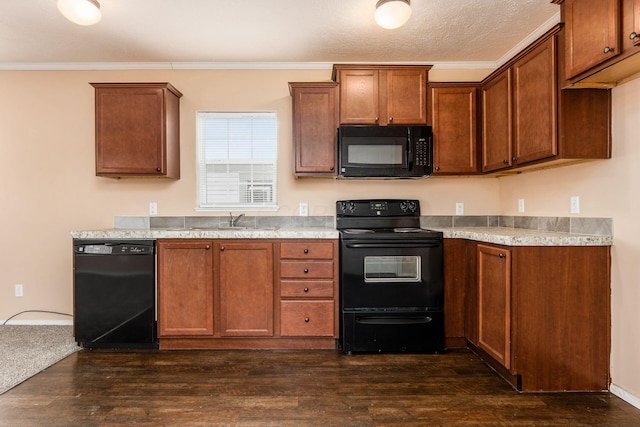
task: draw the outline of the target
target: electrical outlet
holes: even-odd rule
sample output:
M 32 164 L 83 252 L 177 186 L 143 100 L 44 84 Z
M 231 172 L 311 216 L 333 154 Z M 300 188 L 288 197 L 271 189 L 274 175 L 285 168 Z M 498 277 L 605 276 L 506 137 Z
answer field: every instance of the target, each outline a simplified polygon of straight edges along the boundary
M 455 206 L 456 211 L 456 215 L 464 215 L 464 203 L 460 202 L 457 202 Z
M 308 216 L 308 203 L 304 202 L 300 202 L 302 203 L 299 203 L 299 216 Z
M 149 205 L 149 215 L 157 215 L 158 211 L 156 202 L 150 202 Z
M 15 284 L 14 287 L 15 296 L 18 297 L 23 297 L 23 285 L 21 284 Z
M 570 213 L 574 213 L 575 214 L 580 213 L 580 205 L 579 196 L 571 196 L 570 199 Z
M 522 213 L 526 211 L 525 210 L 524 199 L 518 199 L 518 212 Z

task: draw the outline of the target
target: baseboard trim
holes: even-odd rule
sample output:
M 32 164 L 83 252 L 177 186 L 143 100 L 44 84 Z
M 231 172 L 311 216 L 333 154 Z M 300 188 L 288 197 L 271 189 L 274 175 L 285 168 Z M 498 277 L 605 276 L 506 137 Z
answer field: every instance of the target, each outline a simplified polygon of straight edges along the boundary
M 9 320 L 6 325 L 73 325 L 73 320 Z M 5 324 L 5 320 L 0 321 L 0 326 Z
M 640 397 L 634 395 L 620 387 L 612 383 L 609 388 L 609 391 L 613 394 L 632 405 L 640 410 Z

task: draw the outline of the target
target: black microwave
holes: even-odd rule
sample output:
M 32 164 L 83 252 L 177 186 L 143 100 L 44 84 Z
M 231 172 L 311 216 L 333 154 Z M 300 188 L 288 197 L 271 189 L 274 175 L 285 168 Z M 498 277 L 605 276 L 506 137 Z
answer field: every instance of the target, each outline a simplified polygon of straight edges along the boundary
M 432 174 L 433 142 L 431 126 L 403 126 L 397 125 L 383 126 L 341 125 L 338 131 L 338 138 L 339 176 L 343 177 L 376 178 L 418 178 Z

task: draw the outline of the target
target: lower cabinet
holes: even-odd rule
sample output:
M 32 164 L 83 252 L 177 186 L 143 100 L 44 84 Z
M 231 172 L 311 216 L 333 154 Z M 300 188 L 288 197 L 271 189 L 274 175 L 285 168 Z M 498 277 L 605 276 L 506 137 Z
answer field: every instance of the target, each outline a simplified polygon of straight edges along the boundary
M 478 300 L 478 346 L 508 370 L 511 366 L 511 293 L 510 250 L 503 248 L 478 244 L 477 248 L 478 272 L 477 278 Z
M 171 239 L 160 239 L 157 244 L 158 252 L 158 331 L 161 349 L 249 348 L 254 349 L 283 348 L 334 349 L 337 336 L 338 290 L 337 240 L 299 240 L 235 239 L 231 240 Z
M 610 248 L 602 246 L 594 247 L 508 247 L 493 245 L 477 244 L 476 300 L 467 299 L 467 303 L 477 307 L 477 345 L 471 345 L 485 361 L 517 389 L 523 391 L 592 391 L 607 390 L 609 385 L 610 323 Z
M 173 240 L 169 241 L 157 240 L 157 283 L 158 335 L 161 340 L 165 337 L 185 336 L 192 337 L 197 336 L 212 337 L 214 332 L 213 261 L 213 242 L 204 240 Z

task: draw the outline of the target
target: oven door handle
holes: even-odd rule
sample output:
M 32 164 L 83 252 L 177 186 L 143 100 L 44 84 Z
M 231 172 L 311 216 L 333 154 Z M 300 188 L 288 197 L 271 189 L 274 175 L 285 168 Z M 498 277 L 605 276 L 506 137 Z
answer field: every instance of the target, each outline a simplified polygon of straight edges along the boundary
M 426 324 L 432 322 L 433 318 L 426 316 L 368 316 L 364 317 L 356 317 L 356 323 L 372 325 L 398 325 L 421 324 Z
M 427 248 L 438 247 L 442 244 L 438 241 L 439 242 L 405 242 L 407 243 L 399 242 L 375 243 L 346 243 L 346 248 L 364 249 L 369 248 L 379 248 L 383 249 L 390 248 Z

